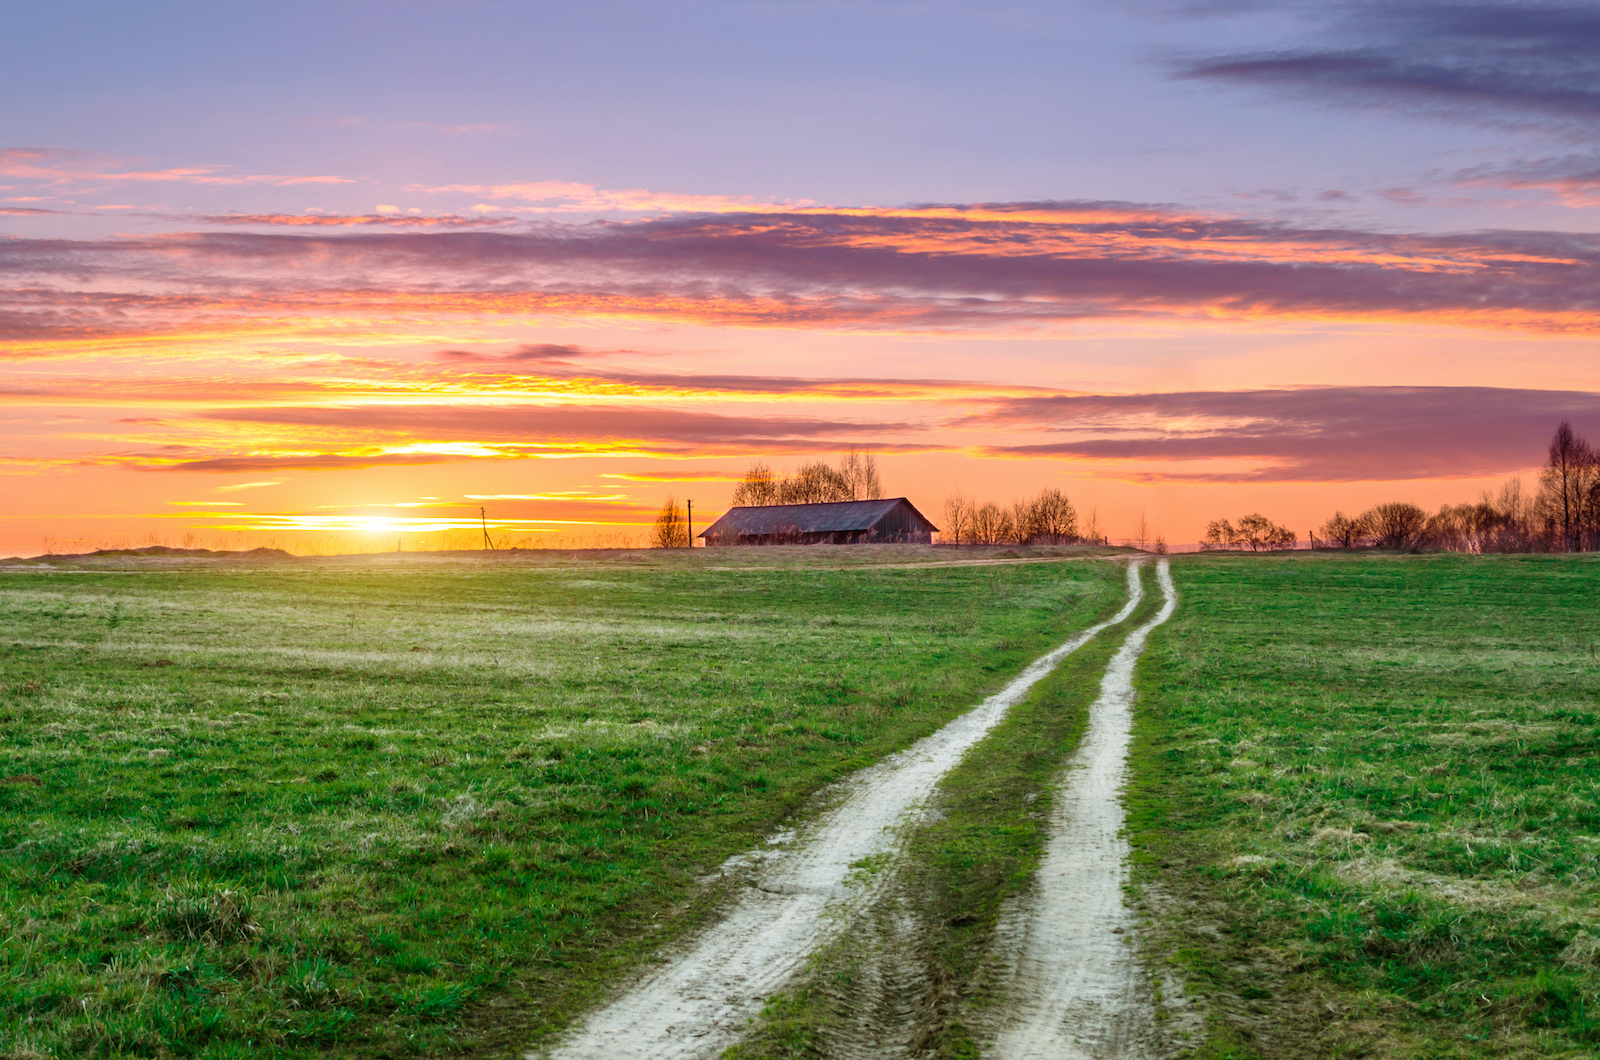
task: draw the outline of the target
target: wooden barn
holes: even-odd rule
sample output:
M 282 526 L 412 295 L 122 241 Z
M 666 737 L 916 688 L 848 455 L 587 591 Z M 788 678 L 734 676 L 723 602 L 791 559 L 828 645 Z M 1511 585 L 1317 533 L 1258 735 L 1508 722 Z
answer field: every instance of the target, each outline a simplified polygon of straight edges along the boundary
M 931 543 L 931 534 L 938 529 L 903 497 L 863 501 L 742 507 L 734 507 L 699 535 L 710 546 L 788 544 Z

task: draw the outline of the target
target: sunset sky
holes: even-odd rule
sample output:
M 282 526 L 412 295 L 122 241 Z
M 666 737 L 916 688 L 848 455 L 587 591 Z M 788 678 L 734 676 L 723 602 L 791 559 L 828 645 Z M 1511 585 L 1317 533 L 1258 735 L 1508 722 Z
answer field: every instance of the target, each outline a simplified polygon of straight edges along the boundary
M 783 470 L 854 446 L 877 453 L 885 487 L 935 518 L 950 491 L 1003 502 L 1055 485 L 1115 538 L 1147 525 L 1173 542 L 1197 541 L 1208 519 L 1258 510 L 1304 534 L 1334 511 L 1400 498 L 1435 507 L 1535 471 L 1559 419 L 1600 441 L 1600 11 L 1594 4 L 1255 2 L 476 2 L 76 3 L 9 5 L 0 101 L 0 556 L 152 541 L 310 550 L 426 547 L 487 511 L 500 541 L 606 541 L 640 532 L 668 494 L 694 499 L 698 523 L 719 513 L 753 458 Z

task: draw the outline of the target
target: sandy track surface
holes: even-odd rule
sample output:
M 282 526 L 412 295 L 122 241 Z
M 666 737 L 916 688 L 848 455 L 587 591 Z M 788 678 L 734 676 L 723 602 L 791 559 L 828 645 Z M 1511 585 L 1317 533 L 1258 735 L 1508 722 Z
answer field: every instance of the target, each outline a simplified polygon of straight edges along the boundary
M 862 563 L 832 566 L 708 566 L 703 569 L 721 571 L 765 571 L 794 570 L 839 572 L 857 570 L 931 569 L 961 567 L 981 567 L 1069 562 L 1073 563 L 1118 557 L 1113 553 L 1070 556 L 1050 556 L 1007 558 L 988 558 L 900 563 Z
M 1167 560 L 1156 568 L 1165 603 L 1157 615 L 1130 634 L 1110 663 L 1091 711 L 1088 732 L 1067 765 L 1053 803 L 1051 833 L 1032 894 L 1006 916 L 996 930 L 1000 947 L 1011 947 L 1014 963 L 1007 987 L 1008 1004 L 987 1054 L 1002 1060 L 1078 1060 L 1082 1058 L 1140 1060 L 1165 1053 L 1155 1020 L 1148 976 L 1130 944 L 1135 915 L 1124 904 L 1123 890 L 1129 846 L 1123 836 L 1124 812 L 1120 797 L 1131 738 L 1134 668 L 1151 630 L 1168 619 L 1178 603 Z
M 899 851 L 907 828 L 941 779 L 1041 679 L 1066 657 L 1107 627 L 1124 621 L 1139 604 L 1142 592 L 1137 564 L 1129 563 L 1127 603 L 1112 619 L 1087 629 L 1033 663 L 1001 691 L 910 748 L 862 771 L 841 786 L 841 798 L 786 849 L 758 850 L 732 860 L 736 871 L 753 867 L 752 883 L 722 920 L 593 1014 L 570 1036 L 543 1055 L 558 1060 L 671 1060 L 714 1056 L 737 1040 L 766 998 L 786 985 L 803 969 L 808 955 L 847 926 L 852 913 L 870 903 L 887 872 L 863 873 L 851 867 Z

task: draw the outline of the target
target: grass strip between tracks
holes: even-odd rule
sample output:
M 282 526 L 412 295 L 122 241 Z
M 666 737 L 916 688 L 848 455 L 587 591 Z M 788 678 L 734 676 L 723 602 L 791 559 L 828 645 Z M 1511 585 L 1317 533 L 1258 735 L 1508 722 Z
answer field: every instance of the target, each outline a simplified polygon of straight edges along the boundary
M 911 937 L 852 932 L 817 956 L 805 981 L 771 999 L 751 1036 L 724 1054 L 725 1060 L 770 1060 L 827 1057 L 838 1039 L 848 1037 L 853 1018 L 883 1026 L 893 1019 L 862 1010 L 860 975 L 875 946 L 900 945 L 915 949 L 920 996 L 912 1003 L 893 1006 L 915 1012 L 903 1029 L 917 1056 L 955 1059 L 978 1056 L 978 1046 L 967 1024 L 968 1015 L 1001 1002 L 986 959 L 1003 904 L 1027 891 L 1040 862 L 1049 823 L 1051 788 L 1066 759 L 1076 750 L 1110 659 L 1129 632 L 1160 609 L 1161 597 L 1151 564 L 1143 570 L 1145 597 L 1135 613 L 1072 654 L 1020 704 L 941 782 L 930 819 L 914 830 L 902 865 L 868 867 L 898 873 L 879 906 L 908 910 L 917 925 Z

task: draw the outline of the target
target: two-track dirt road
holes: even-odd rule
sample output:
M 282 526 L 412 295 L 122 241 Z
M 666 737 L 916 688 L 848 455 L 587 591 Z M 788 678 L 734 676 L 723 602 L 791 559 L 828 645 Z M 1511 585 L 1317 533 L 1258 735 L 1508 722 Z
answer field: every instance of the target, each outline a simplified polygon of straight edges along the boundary
M 846 929 L 892 873 L 859 871 L 859 865 L 893 861 L 939 782 L 1058 662 L 1106 629 L 1126 621 L 1142 601 L 1140 563 L 1128 566 L 1128 601 L 1113 618 L 1084 631 L 1033 663 L 1000 692 L 915 745 L 863 771 L 843 784 L 834 804 L 790 841 L 734 858 L 728 870 L 748 873 L 750 884 L 722 920 L 629 984 L 550 1049 L 529 1055 L 540 1060 L 683 1060 L 714 1057 L 739 1039 L 766 999 L 799 976 L 809 955 Z M 1018 941 L 1012 978 L 1016 1005 L 999 1027 L 997 1046 L 1004 1057 L 1140 1056 L 1118 1045 L 1137 1046 L 1141 996 L 1139 971 L 1117 931 L 1127 921 L 1120 890 L 1126 846 L 1119 834 L 1123 814 L 1118 795 L 1129 738 L 1133 667 L 1149 633 L 1177 604 L 1166 559 L 1157 568 L 1166 603 L 1159 614 L 1130 635 L 1108 668 L 1082 746 L 1071 762 L 1052 822 L 1052 839 L 1036 893 L 1006 934 Z M 1080 1037 L 1112 1048 L 1071 1052 Z M 1074 954 L 1064 962 L 1049 951 L 1062 946 Z
M 1123 833 L 1125 817 L 1121 797 L 1132 730 L 1133 670 L 1151 631 L 1170 617 L 1178 603 L 1167 561 L 1157 566 L 1164 602 L 1160 611 L 1129 635 L 1107 668 L 1081 744 L 1068 763 L 1052 804 L 1051 836 L 1036 877 L 1035 890 L 999 927 L 998 936 L 1015 940 L 1006 1009 L 989 1053 L 999 1060 L 1075 1060 L 1079 1058 L 1140 1058 L 1156 1055 L 1156 1030 L 1148 977 L 1128 944 L 1134 918 L 1122 899 L 1129 848 Z

